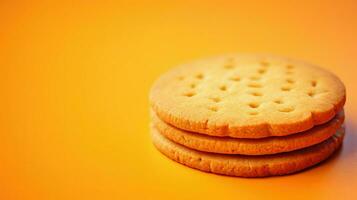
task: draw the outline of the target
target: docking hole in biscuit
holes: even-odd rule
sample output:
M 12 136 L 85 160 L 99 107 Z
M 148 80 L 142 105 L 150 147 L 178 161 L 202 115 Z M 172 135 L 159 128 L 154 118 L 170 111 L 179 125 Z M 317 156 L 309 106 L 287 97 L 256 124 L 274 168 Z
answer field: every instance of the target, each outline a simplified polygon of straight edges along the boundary
M 187 97 L 191 97 L 197 94 L 194 92 L 185 92 L 187 93 L 182 94 Z
M 280 88 L 282 89 L 280 90 L 285 91 L 290 91 L 292 88 L 289 86 L 284 86 Z
M 285 68 L 289 69 L 293 69 L 295 67 L 293 65 L 289 64 L 285 66 L 287 67 Z
M 224 66 L 225 69 L 232 69 L 236 66 L 232 63 L 226 63 Z
M 218 97 L 213 97 L 209 99 L 211 99 L 211 100 L 217 103 L 221 101 L 222 100 Z
M 267 73 L 265 72 L 268 70 L 265 69 L 258 69 L 258 73 L 261 74 Z
M 250 94 L 253 96 L 263 96 L 263 94 L 259 92 L 251 92 Z
M 248 87 L 256 88 L 260 88 L 263 86 L 259 83 L 256 83 L 252 82 L 254 83 L 250 83 L 249 82 Z
M 259 76 L 252 76 L 248 79 L 255 81 L 257 81 L 261 79 Z
M 309 91 L 308 94 L 310 97 L 314 97 L 315 96 L 315 92 L 313 91 Z
M 194 89 L 196 86 L 195 82 L 194 84 L 193 82 L 191 85 L 190 83 L 190 88 Z
M 223 85 L 222 85 L 218 88 L 222 91 L 226 91 L 227 90 L 227 86 Z
M 289 78 L 290 79 L 286 79 L 286 82 L 292 84 L 296 82 L 294 80 Z
M 312 87 L 316 87 L 317 83 L 316 79 L 315 81 L 314 79 L 312 82 L 311 80 L 311 85 Z
M 208 108 L 210 110 L 214 112 L 217 112 L 218 111 L 218 107 L 216 106 L 212 106 Z
M 264 67 L 268 67 L 270 64 L 270 63 L 266 61 L 262 61 L 261 60 L 260 65 Z
M 195 76 L 196 78 L 201 80 L 201 78 L 202 80 L 204 76 L 202 76 L 204 75 L 200 73 Z
M 257 108 L 261 105 L 259 103 L 253 102 L 254 103 L 250 103 L 248 104 L 250 108 Z
M 260 113 L 256 111 L 252 111 L 248 113 L 250 114 L 248 115 L 258 115 Z
M 234 76 L 230 78 L 230 80 L 235 81 L 240 81 L 241 80 L 239 76 Z
M 294 111 L 294 108 L 292 107 L 284 107 L 286 108 L 281 108 L 277 110 L 280 112 L 285 112 L 286 113 Z
M 279 99 L 275 100 L 274 99 L 274 103 L 279 104 L 283 104 L 283 101 Z

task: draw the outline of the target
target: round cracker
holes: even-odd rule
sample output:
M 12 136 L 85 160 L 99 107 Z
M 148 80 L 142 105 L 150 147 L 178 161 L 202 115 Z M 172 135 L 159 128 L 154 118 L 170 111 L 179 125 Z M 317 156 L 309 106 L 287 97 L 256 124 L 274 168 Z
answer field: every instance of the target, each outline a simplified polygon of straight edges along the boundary
M 316 66 L 299 61 L 275 56 L 261 55 L 228 55 L 219 57 L 200 60 L 179 66 L 160 77 L 155 83 L 150 92 L 150 102 L 153 109 L 161 119 L 170 124 L 181 129 L 216 136 L 226 136 L 242 138 L 259 138 L 271 136 L 282 136 L 304 131 L 309 129 L 316 125 L 325 123 L 334 117 L 342 108 L 345 102 L 345 88 L 342 82 L 333 74 Z
M 187 148 L 171 141 L 162 135 L 153 127 L 151 131 L 153 142 L 157 149 L 165 155 L 173 160 L 192 168 L 198 169 L 203 171 L 232 176 L 249 177 L 262 177 L 288 174 L 300 171 L 317 164 L 326 159 L 341 146 L 344 135 L 344 129 L 342 128 L 337 131 L 333 136 L 321 143 L 307 148 L 289 152 L 271 155 L 254 156 L 240 155 L 227 155 L 203 152 Z
M 336 132 L 341 126 L 344 120 L 344 114 L 343 110 L 327 123 L 313 127 L 312 129 L 299 133 L 281 137 L 271 137 L 256 139 L 235 138 L 223 137 L 217 137 L 185 131 L 172 126 L 159 119 L 155 113 L 151 112 L 152 123 L 155 128 L 163 135 L 169 139 L 184 146 L 201 151 L 226 154 L 258 155 L 272 154 L 291 151 L 303 148 L 317 144 L 327 139 L 336 133 Z

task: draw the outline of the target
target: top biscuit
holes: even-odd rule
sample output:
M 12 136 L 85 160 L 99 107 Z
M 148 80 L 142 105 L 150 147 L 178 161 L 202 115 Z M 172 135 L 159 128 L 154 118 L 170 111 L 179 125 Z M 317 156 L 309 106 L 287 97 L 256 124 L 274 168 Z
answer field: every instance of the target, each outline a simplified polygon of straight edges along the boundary
M 216 136 L 227 136 L 239 138 L 259 138 L 271 136 L 284 136 L 307 130 L 318 124 L 322 124 L 330 120 L 340 111 L 344 104 L 346 95 L 344 85 L 335 75 L 316 66 L 292 59 L 268 55 L 227 55 L 218 57 L 199 60 L 179 66 L 160 77 L 153 86 L 150 93 L 150 103 L 152 108 L 162 120 L 178 128 L 199 133 Z

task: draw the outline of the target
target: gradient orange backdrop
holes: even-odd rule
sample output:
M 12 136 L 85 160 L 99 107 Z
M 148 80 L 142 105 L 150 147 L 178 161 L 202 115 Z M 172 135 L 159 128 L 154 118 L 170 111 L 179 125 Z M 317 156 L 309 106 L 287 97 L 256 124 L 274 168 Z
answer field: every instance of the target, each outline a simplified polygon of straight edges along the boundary
M 250 1 L 209 1 L 76 1 L 61 1 L 49 3 L 44 1 L 0 2 L 0 172 L 0 200 L 21 199 L 155 199 L 254 199 L 260 197 L 264 199 L 357 199 L 357 72 L 357 41 L 357 1 Z M 162 73 L 174 65 L 193 59 L 227 52 L 265 52 L 299 58 L 325 67 L 338 75 L 346 84 L 348 95 L 346 107 L 347 121 L 347 134 L 343 148 L 331 159 L 319 166 L 295 175 L 261 179 L 246 179 L 221 176 L 196 171 L 171 161 L 155 150 L 151 144 L 148 131 L 148 91 L 153 81 Z

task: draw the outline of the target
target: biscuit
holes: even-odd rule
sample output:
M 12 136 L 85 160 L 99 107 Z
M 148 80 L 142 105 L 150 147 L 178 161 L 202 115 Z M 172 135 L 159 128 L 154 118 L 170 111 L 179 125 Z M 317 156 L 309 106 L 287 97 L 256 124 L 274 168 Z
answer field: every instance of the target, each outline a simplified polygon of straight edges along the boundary
M 283 136 L 307 130 L 316 125 L 322 124 L 330 120 L 342 109 L 346 97 L 344 85 L 335 75 L 316 66 L 299 61 L 276 56 L 262 55 L 229 55 L 200 60 L 179 66 L 160 77 L 154 84 L 150 92 L 150 103 L 152 108 L 162 120 L 180 129 L 215 136 L 227 136 L 239 138 L 260 138 L 272 136 Z
M 307 148 L 294 151 L 277 154 L 256 156 L 238 155 L 227 155 L 203 152 L 193 150 L 171 141 L 163 136 L 154 128 L 151 129 L 153 142 L 157 149 L 169 158 L 187 166 L 204 171 L 224 175 L 246 177 L 261 177 L 279 175 L 283 175 L 297 172 L 312 166 L 326 159 L 341 146 L 344 135 L 344 128 L 339 129 L 333 136 L 321 143 Z
M 210 136 L 186 131 L 176 128 L 162 121 L 152 111 L 152 125 L 163 135 L 169 139 L 184 146 L 201 151 L 226 154 L 260 155 L 268 154 L 272 154 L 291 151 L 303 148 L 317 144 L 327 139 L 336 133 L 336 132 L 341 126 L 344 120 L 344 114 L 343 110 L 327 123 L 313 127 L 313 128 L 303 132 L 282 137 L 271 137 L 256 139 L 235 138 Z

